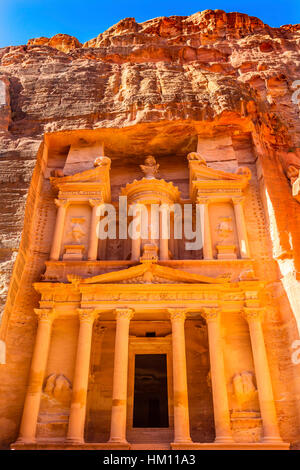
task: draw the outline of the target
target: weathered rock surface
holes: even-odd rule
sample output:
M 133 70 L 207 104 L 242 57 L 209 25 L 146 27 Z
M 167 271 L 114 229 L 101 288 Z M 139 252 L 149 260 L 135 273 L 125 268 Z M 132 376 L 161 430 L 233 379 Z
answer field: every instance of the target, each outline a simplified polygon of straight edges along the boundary
M 236 150 L 246 164 L 249 160 L 249 140 L 259 161 L 259 179 L 267 214 L 273 255 L 278 261 L 283 284 L 292 298 L 300 266 L 299 246 L 300 238 L 300 223 L 299 204 L 292 196 L 287 174 L 290 166 L 300 169 L 300 134 L 299 105 L 295 96 L 298 87 L 293 83 L 300 78 L 300 25 L 286 25 L 279 28 L 271 28 L 258 19 L 243 14 L 207 10 L 188 17 L 157 18 L 138 25 L 133 18 L 124 19 L 97 37 L 82 45 L 76 38 L 61 34 L 48 38 L 31 39 L 25 46 L 10 46 L 0 49 L 0 185 L 2 196 L 0 210 L 0 299 L 3 310 L 23 228 L 26 199 L 29 219 L 34 199 L 34 188 L 28 197 L 29 186 L 36 162 L 36 157 L 44 134 L 79 129 L 97 129 L 103 133 L 109 154 L 128 158 L 128 147 L 134 155 L 151 153 L 170 154 L 178 152 L 178 142 L 182 153 L 194 150 L 196 134 L 203 138 L 203 151 L 210 161 L 231 161 Z M 3 417 L 0 426 L 7 428 L 7 437 L 3 436 L 3 445 L 7 445 L 16 431 L 16 423 Z M 17 287 L 11 284 L 9 294 L 13 300 L 17 292 Z M 32 327 L 28 327 L 29 335 L 33 335 Z M 27 369 L 20 376 L 26 376 Z M 22 341 L 16 337 L 12 341 Z

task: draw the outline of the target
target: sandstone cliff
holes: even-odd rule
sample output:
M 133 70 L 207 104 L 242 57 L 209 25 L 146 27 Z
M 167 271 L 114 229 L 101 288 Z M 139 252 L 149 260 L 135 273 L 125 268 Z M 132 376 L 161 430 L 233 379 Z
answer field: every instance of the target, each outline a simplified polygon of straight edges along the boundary
M 17 255 L 23 227 L 26 200 L 28 221 L 34 202 L 34 188 L 27 194 L 44 134 L 79 129 L 100 129 L 107 138 L 107 148 L 111 155 L 127 156 L 128 147 L 135 155 L 148 153 L 177 154 L 179 143 L 182 154 L 195 149 L 197 135 L 203 136 L 203 152 L 220 152 L 226 162 L 237 149 L 246 163 L 250 145 L 258 162 L 262 194 L 268 194 L 264 201 L 269 220 L 273 256 L 285 265 L 282 271 L 287 287 L 292 277 L 294 283 L 299 269 L 299 203 L 293 198 L 287 176 L 289 167 L 300 168 L 300 124 L 295 82 L 300 79 L 300 25 L 286 25 L 279 28 L 271 28 L 258 19 L 243 14 L 207 10 L 188 17 L 161 17 L 139 24 L 132 18 L 126 18 L 95 38 L 81 45 L 76 38 L 62 34 L 53 37 L 32 39 L 24 46 L 10 46 L 0 49 L 0 185 L 2 196 L 0 211 L 0 297 L 2 311 L 5 304 L 14 262 Z M 13 283 L 10 287 L 11 308 L 19 287 Z M 15 431 L 12 424 L 8 422 L 7 440 Z M 41 274 L 37 272 L 32 274 L 35 280 Z M 15 268 L 22 272 L 22 262 Z

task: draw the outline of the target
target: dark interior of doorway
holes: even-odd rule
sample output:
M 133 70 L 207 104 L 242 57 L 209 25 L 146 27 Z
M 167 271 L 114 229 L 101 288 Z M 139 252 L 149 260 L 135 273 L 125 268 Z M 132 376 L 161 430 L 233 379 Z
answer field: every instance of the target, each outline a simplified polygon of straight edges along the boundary
M 166 354 L 137 354 L 135 357 L 135 371 L 134 394 L 133 427 L 140 428 L 165 428 L 169 427 L 168 409 L 167 374 L 167 359 Z

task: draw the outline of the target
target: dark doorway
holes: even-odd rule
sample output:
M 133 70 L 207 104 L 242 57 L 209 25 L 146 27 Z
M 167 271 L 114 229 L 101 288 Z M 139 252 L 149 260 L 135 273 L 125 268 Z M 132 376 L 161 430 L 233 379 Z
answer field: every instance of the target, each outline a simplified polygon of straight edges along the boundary
M 135 355 L 135 372 L 134 395 L 133 427 L 148 428 L 165 428 L 169 427 L 168 410 L 167 372 L 167 358 L 165 354 L 144 354 L 140 355 Z

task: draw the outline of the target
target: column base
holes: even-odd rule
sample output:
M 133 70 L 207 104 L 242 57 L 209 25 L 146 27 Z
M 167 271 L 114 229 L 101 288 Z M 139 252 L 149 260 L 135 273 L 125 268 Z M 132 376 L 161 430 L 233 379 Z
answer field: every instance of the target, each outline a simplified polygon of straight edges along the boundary
M 273 444 L 280 443 L 284 443 L 284 441 L 280 438 L 282 437 L 275 436 L 272 436 L 268 437 L 263 437 L 261 442 L 266 443 L 271 443 L 269 444 L 275 443 Z
M 18 437 L 18 438 L 14 444 L 21 445 L 32 445 L 36 444 L 37 441 L 36 438 L 28 438 Z
M 106 442 L 109 444 L 114 444 L 125 445 L 129 445 L 128 441 L 125 439 L 126 440 L 122 440 L 118 438 L 111 438 Z
M 80 445 L 85 444 L 85 443 L 84 439 L 77 438 L 73 438 L 69 437 L 70 438 L 66 438 L 64 442 L 66 443 L 64 444 L 73 445 Z
M 233 438 L 230 436 L 226 436 L 222 437 L 216 437 L 214 441 L 214 442 L 218 444 L 227 443 L 231 443 L 235 442 Z
M 179 439 L 175 440 L 172 444 L 171 442 L 172 446 L 174 443 L 174 445 L 189 444 L 193 443 L 192 439 L 190 438 L 186 438 L 188 439 L 181 439 L 183 440 Z

